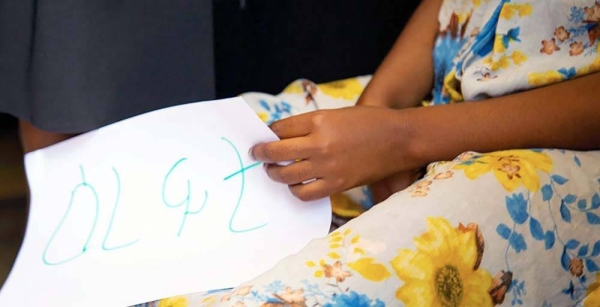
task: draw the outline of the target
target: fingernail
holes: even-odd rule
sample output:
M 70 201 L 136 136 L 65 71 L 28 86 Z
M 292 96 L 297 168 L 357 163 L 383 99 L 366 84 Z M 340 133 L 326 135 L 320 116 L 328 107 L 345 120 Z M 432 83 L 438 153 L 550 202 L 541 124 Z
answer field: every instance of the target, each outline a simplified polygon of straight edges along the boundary
M 251 147 L 248 152 L 248 155 L 250 159 L 254 161 L 256 160 L 253 153 L 253 147 Z

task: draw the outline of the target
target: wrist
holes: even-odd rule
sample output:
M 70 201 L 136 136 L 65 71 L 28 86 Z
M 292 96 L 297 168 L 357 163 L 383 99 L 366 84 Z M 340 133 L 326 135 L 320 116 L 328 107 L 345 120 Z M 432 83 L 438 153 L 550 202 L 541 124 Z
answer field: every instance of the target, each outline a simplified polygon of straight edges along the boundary
M 412 169 L 418 169 L 424 167 L 432 161 L 427 161 L 426 156 L 422 154 L 426 149 L 426 143 L 419 138 L 420 124 L 417 118 L 420 110 L 416 108 L 406 108 L 397 110 L 390 110 L 391 116 L 388 132 L 389 147 L 393 150 L 389 153 L 393 156 L 393 162 L 390 166 L 392 172 L 395 173 Z
M 394 97 L 390 95 L 382 95 L 384 94 L 372 95 L 367 93 L 367 94 L 361 96 L 355 105 L 360 106 L 381 107 L 398 110 L 408 108 L 419 106 L 419 102 L 412 102 L 406 99 L 403 99 L 398 97 Z

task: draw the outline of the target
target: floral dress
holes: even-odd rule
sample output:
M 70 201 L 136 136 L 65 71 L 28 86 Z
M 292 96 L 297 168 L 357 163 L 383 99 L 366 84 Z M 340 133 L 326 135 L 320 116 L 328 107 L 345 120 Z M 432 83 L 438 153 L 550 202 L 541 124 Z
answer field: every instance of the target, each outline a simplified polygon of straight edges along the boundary
M 444 306 L 600 306 L 600 151 L 581 152 L 556 149 L 521 149 L 487 153 L 465 152 L 452 161 L 442 161 L 429 165 L 426 175 L 411 186 L 373 207 L 366 186 L 332 196 L 334 215 L 332 231 L 327 237 L 315 240 L 299 253 L 285 258 L 271 270 L 232 289 L 183 295 L 140 305 L 165 307 L 236 306 L 292 307 L 315 306 Z M 435 82 L 432 98 L 425 106 L 477 100 L 504 95 L 570 79 L 600 70 L 600 2 L 577 0 L 541 0 L 519 1 L 495 0 L 445 0 L 439 14 L 440 30 L 434 52 Z M 353 105 L 371 77 L 367 76 L 318 85 L 306 80 L 297 80 L 276 97 L 261 93 L 247 93 L 243 96 L 265 122 L 269 123 L 285 117 L 317 109 L 336 108 Z

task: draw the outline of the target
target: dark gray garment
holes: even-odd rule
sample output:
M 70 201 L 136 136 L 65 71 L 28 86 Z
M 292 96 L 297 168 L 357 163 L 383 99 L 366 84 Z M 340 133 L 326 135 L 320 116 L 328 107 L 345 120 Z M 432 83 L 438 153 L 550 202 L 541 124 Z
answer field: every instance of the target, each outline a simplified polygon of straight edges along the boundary
M 215 98 L 212 26 L 212 6 L 210 0 L 0 0 L 0 110 L 31 122 L 40 129 L 56 132 L 81 132 L 91 130 L 144 112 L 184 103 Z

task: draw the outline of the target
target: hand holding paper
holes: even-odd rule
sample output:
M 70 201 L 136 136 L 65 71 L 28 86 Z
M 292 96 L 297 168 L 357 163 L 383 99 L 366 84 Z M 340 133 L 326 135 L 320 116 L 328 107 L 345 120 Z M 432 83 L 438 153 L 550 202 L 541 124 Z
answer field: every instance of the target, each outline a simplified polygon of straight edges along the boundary
M 45 149 L 28 154 L 24 160 L 31 191 L 31 207 L 25 239 L 14 267 L 0 295 L 0 306 L 124 306 L 180 294 L 235 286 L 270 268 L 284 257 L 297 252 L 312 239 L 327 234 L 331 217 L 329 202 L 325 199 L 306 204 L 293 197 L 286 186 L 271 182 L 258 162 L 251 161 L 246 154 L 253 144 L 277 140 L 276 136 L 263 124 L 240 97 L 221 101 L 188 104 L 152 112 L 111 125 Z
M 270 178 L 275 181 L 289 185 L 293 194 L 302 200 L 314 200 L 345 191 L 369 183 L 377 181 L 401 171 L 420 167 L 414 160 L 408 149 L 408 135 L 403 114 L 384 108 L 357 106 L 341 109 L 310 112 L 286 118 L 273 123 L 271 127 L 281 140 L 257 145 L 252 150 L 254 157 L 259 161 L 270 163 L 267 169 Z M 280 161 L 301 160 L 289 165 L 280 165 Z M 387 125 L 375 125 L 373 119 L 386 124 Z

